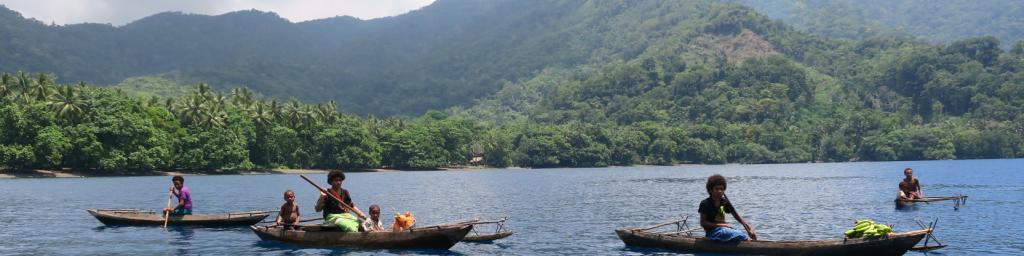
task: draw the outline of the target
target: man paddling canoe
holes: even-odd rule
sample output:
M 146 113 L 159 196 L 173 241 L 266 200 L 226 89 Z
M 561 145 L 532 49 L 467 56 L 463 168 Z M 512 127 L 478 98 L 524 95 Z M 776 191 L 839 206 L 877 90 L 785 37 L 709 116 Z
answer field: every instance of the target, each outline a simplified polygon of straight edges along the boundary
M 913 176 L 913 169 L 907 167 L 904 171 L 905 178 L 899 184 L 898 200 L 905 201 L 909 201 L 915 199 L 919 199 L 923 198 L 923 192 L 922 192 L 919 180 Z
M 184 180 L 182 176 L 174 176 L 172 179 L 173 185 L 169 189 L 170 193 L 171 193 L 178 198 L 178 204 L 172 208 L 172 207 L 165 208 L 163 212 L 170 212 L 170 215 L 191 215 L 193 206 L 190 191 L 187 187 L 184 186 Z

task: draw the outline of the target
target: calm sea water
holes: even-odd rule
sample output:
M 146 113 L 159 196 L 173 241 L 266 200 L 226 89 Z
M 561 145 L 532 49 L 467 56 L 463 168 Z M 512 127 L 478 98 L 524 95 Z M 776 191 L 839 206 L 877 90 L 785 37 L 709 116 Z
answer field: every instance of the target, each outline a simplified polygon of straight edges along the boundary
M 263 242 L 247 228 L 172 228 L 167 232 L 158 227 L 105 227 L 84 210 L 90 208 L 128 208 L 159 209 L 166 204 L 169 177 L 131 177 L 0 180 L 0 254 L 50 255 L 55 254 L 121 254 L 142 255 L 165 254 L 428 254 L 503 255 L 609 255 L 670 254 L 666 251 L 627 247 L 614 235 L 615 228 L 650 225 L 695 214 L 699 202 L 707 196 L 703 184 L 707 176 L 716 172 L 725 175 L 730 183 L 727 192 L 741 214 L 756 228 L 761 239 L 774 240 L 839 238 L 855 219 L 868 218 L 895 225 L 897 232 L 918 228 L 914 220 L 938 220 L 936 236 L 950 246 L 931 255 L 1024 255 L 1024 221 L 1024 159 L 987 160 L 805 164 L 598 168 L 586 169 L 488 170 L 417 172 L 349 173 L 345 184 L 360 208 L 379 203 L 386 216 L 395 212 L 413 211 L 420 226 L 480 217 L 493 219 L 508 215 L 514 236 L 487 244 L 458 244 L 449 251 L 417 250 L 376 250 L 304 248 L 273 242 Z M 188 176 L 185 183 L 193 192 L 196 213 L 216 213 L 279 208 L 284 190 L 295 189 L 304 218 L 320 217 L 312 210 L 318 192 L 296 175 L 243 175 L 235 176 Z M 927 195 L 970 195 L 966 206 L 955 212 L 952 202 L 931 203 L 908 210 L 896 210 L 892 201 L 904 167 L 914 167 Z M 325 174 L 308 176 L 323 183 Z

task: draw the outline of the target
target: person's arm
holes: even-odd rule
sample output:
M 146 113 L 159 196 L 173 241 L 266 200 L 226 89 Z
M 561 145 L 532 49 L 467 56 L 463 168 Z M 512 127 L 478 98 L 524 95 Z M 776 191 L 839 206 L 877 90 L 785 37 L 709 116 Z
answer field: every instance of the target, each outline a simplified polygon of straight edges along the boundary
M 699 208 L 700 222 L 701 227 L 709 231 L 713 230 L 717 227 L 719 227 L 717 223 L 713 220 L 714 216 L 715 215 L 710 215 L 705 213 L 709 210 L 703 208 Z
M 324 203 L 324 201 L 327 196 L 327 195 L 322 192 L 320 197 L 316 203 L 315 208 L 314 208 L 316 212 L 320 212 L 323 211 L 325 201 Z
M 347 190 L 344 191 L 345 195 L 345 203 L 352 208 L 353 212 L 353 214 L 357 214 L 357 216 L 363 216 L 367 219 L 369 217 L 358 208 L 356 206 L 352 200 L 350 194 Z
M 298 207 L 295 207 L 295 219 L 294 219 L 292 224 L 296 226 L 298 226 L 300 222 L 301 216 L 301 214 Z
M 281 212 L 279 210 L 277 218 L 275 220 L 275 224 L 273 225 L 277 226 L 281 225 L 283 220 Z
M 744 227 L 751 239 L 752 240 L 757 240 L 756 232 L 755 232 L 754 228 L 750 225 L 740 216 L 738 212 L 734 210 L 732 213 L 733 217 Z
M 918 192 L 917 190 L 917 192 L 920 197 L 924 197 L 923 191 L 923 187 L 920 184 L 919 179 L 918 181 L 915 177 L 915 182 L 917 185 Z
M 185 199 L 180 197 L 179 198 L 178 204 L 172 209 L 176 210 L 179 209 L 183 209 L 185 206 Z

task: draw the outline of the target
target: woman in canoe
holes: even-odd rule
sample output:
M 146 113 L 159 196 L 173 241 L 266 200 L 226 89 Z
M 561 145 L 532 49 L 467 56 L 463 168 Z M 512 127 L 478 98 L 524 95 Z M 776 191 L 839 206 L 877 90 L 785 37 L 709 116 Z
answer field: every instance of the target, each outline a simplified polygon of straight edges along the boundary
M 748 240 L 748 233 L 751 240 L 758 240 L 754 230 L 736 211 L 731 203 L 725 195 L 725 191 L 727 187 L 725 178 L 720 175 L 716 174 L 709 177 L 706 184 L 706 188 L 710 196 L 701 202 L 698 211 L 700 215 L 700 223 L 706 233 L 706 237 L 711 240 L 725 242 L 744 241 Z M 725 213 L 730 213 L 745 229 L 747 234 L 733 228 L 725 222 Z
M 323 218 L 327 224 L 337 225 L 342 230 L 348 232 L 355 232 L 359 231 L 360 222 L 356 216 L 351 213 L 345 208 L 340 205 L 336 200 L 321 192 L 321 195 L 316 203 L 315 208 L 317 212 L 323 212 Z M 344 172 L 338 171 L 331 171 L 328 175 L 328 183 L 332 186 L 326 190 L 333 195 L 338 197 L 346 204 L 354 209 L 358 210 L 352 201 L 349 192 L 341 186 L 345 178 Z

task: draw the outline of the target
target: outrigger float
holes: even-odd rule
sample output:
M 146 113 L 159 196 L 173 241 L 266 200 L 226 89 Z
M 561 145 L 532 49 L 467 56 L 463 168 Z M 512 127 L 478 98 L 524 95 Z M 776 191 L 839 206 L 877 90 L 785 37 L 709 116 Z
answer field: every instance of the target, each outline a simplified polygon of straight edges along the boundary
M 928 203 L 941 201 L 945 201 L 954 200 L 954 210 L 957 210 L 961 207 L 966 204 L 968 196 L 964 195 L 958 195 L 956 196 L 935 196 L 925 197 L 917 199 L 906 200 L 896 199 L 894 201 L 898 209 L 901 209 L 913 206 L 917 203 Z
M 459 223 L 473 225 L 473 229 L 470 234 L 464 237 L 461 241 L 468 242 L 485 242 L 497 240 L 511 236 L 513 232 L 507 228 L 507 221 L 508 217 L 507 216 L 495 221 L 475 220 L 461 222 Z M 493 233 L 487 233 L 479 232 L 479 226 L 484 225 L 488 225 L 490 224 L 494 224 L 495 228 Z

